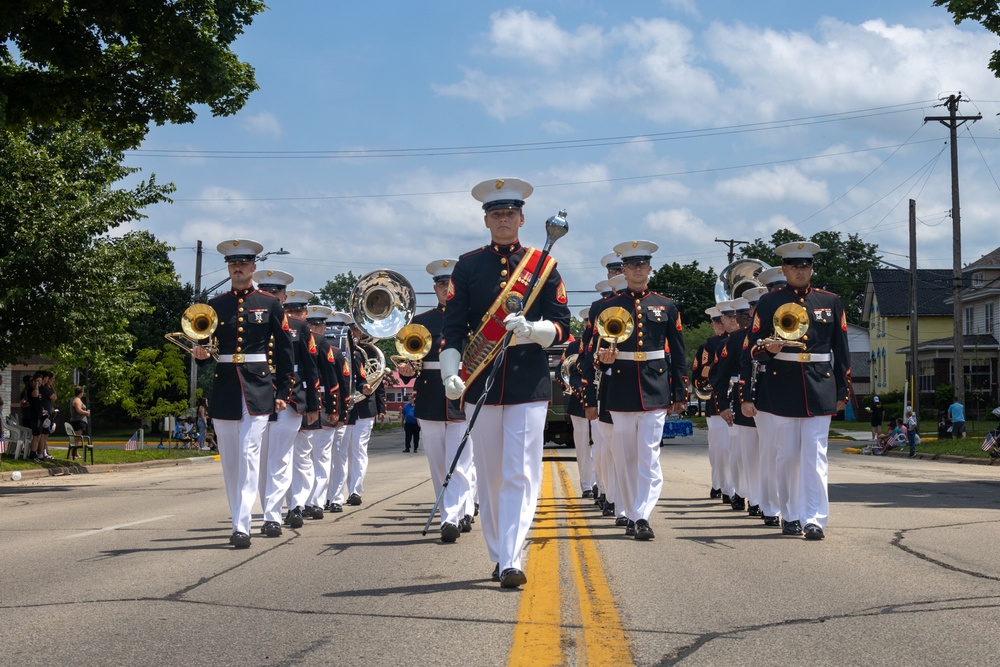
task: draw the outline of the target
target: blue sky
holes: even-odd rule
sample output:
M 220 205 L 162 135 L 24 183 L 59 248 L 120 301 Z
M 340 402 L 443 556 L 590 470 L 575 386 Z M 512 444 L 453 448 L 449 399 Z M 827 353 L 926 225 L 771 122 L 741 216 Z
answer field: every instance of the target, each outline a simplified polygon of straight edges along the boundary
M 807 236 L 823 229 L 858 234 L 896 264 L 908 264 L 908 199 L 917 199 L 918 264 L 922 269 L 951 267 L 950 171 L 947 127 L 923 118 L 946 113 L 938 100 L 960 90 L 969 100 L 958 111 L 984 118 L 959 132 L 964 260 L 967 264 L 1000 245 L 995 211 L 1000 200 L 1000 83 L 986 67 L 999 39 L 976 24 L 954 25 L 949 13 L 926 2 L 559 2 L 508 4 L 469 2 L 350 2 L 274 0 L 235 45 L 239 56 L 255 67 L 260 88 L 237 116 L 221 119 L 203 113 L 195 124 L 154 128 L 141 148 L 128 154 L 127 163 L 177 185 L 174 204 L 157 206 L 137 225 L 177 248 L 172 256 L 183 281 L 194 281 L 196 240 L 206 244 L 202 281 L 210 285 L 225 276 L 215 245 L 221 240 L 243 236 L 292 254 L 268 258 L 266 266 L 289 271 L 301 289 L 317 289 L 336 274 L 390 267 L 406 275 L 420 293 L 419 306 L 433 305 L 426 263 L 465 252 L 488 241 L 481 210 L 469 192 L 478 181 L 498 177 L 521 177 L 537 187 L 526 206 L 522 243 L 541 246 L 544 220 L 561 208 L 568 209 L 571 232 L 552 249 L 568 286 L 573 313 L 591 302 L 593 285 L 605 276 L 598 260 L 620 241 L 649 238 L 661 246 L 653 263 L 698 261 L 701 268 L 725 266 L 727 248 L 713 239 L 767 239 L 775 229 L 792 228 Z

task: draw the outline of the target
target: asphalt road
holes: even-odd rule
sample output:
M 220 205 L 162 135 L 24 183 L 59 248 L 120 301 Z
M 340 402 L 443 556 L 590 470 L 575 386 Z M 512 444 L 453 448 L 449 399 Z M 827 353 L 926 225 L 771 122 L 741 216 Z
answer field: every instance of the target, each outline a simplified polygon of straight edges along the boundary
M 0 662 L 10 665 L 412 665 L 595 664 L 608 665 L 992 665 L 1000 648 L 994 615 L 1000 602 L 1000 563 L 993 551 L 1000 535 L 1000 468 L 831 453 L 831 518 L 826 541 L 815 543 L 787 537 L 708 498 L 709 479 L 704 430 L 675 440 L 660 450 L 667 483 L 652 522 L 657 539 L 642 544 L 626 537 L 579 496 L 571 450 L 551 450 L 528 558 L 529 584 L 521 591 L 504 591 L 488 579 L 492 569 L 478 527 L 450 546 L 420 532 L 433 500 L 425 456 L 402 453 L 399 433 L 374 437 L 363 504 L 272 539 L 254 536 L 252 548 L 238 552 L 227 545 L 229 522 L 219 463 L 210 459 L 189 465 L 0 483 Z

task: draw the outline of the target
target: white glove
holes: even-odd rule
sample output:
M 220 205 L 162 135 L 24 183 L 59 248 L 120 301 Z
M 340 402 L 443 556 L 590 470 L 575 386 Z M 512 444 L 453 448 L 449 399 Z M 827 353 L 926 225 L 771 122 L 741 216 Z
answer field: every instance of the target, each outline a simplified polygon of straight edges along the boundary
M 459 368 L 461 355 L 457 349 L 451 348 L 446 348 L 439 353 L 439 359 L 441 367 L 441 373 L 446 395 L 450 399 L 460 399 L 464 393 L 466 388 L 465 384 L 459 374 Z
M 556 326 L 548 320 L 528 321 L 520 314 L 510 314 L 504 320 L 506 329 L 513 332 L 518 339 L 536 343 L 543 347 L 548 347 L 554 341 L 556 334 Z

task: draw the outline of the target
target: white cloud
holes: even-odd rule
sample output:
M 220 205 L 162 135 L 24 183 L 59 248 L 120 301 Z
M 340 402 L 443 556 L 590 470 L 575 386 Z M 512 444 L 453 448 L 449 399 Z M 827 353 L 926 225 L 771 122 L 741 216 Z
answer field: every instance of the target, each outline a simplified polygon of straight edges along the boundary
M 566 122 L 553 120 L 554 121 L 548 121 L 542 124 L 542 129 L 546 131 L 548 134 L 555 135 L 565 135 L 573 133 L 573 126 Z
M 280 122 L 276 116 L 268 112 L 261 112 L 254 114 L 248 114 L 244 116 L 240 116 L 242 127 L 249 133 L 255 136 L 259 136 L 274 139 L 280 139 L 284 133 Z
M 673 246 L 686 242 L 703 243 L 714 236 L 719 230 L 711 228 L 698 216 L 688 208 L 677 208 L 652 211 L 645 216 L 643 222 L 644 228 L 659 235 L 665 236 Z M 663 247 L 663 242 L 657 241 Z
M 820 205 L 827 203 L 829 198 L 825 182 L 809 179 L 796 168 L 789 166 L 777 166 L 766 170 L 757 170 L 731 179 L 720 181 L 715 189 L 721 195 L 753 201 L 769 201 L 773 202 L 792 201 Z
M 662 205 L 686 200 L 691 195 L 691 189 L 686 185 L 677 181 L 661 179 L 655 179 L 650 181 L 634 185 L 625 186 L 618 189 L 616 198 L 623 206 L 653 204 Z

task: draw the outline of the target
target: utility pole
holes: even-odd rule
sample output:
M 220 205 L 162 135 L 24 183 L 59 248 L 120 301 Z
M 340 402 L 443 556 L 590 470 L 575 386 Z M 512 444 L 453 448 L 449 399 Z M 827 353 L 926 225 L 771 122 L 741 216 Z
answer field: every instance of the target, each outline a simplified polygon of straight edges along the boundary
M 961 233 L 958 165 L 957 128 L 967 121 L 975 121 L 981 119 L 982 115 L 970 116 L 957 116 L 957 108 L 961 98 L 961 93 L 949 96 L 943 104 L 949 111 L 949 116 L 933 116 L 925 117 L 925 121 L 937 121 L 949 128 L 950 134 L 952 191 L 953 245 L 953 296 L 954 318 L 954 379 L 956 400 L 963 405 L 965 401 L 964 334 L 964 312 L 961 292 L 963 287 L 961 253 Z
M 734 247 L 738 244 L 746 244 L 750 241 L 745 241 L 730 239 L 720 239 L 716 238 L 714 242 L 719 242 L 729 246 L 729 250 L 727 255 L 728 259 L 728 264 L 732 264 L 735 259 L 735 254 Z
M 919 423 L 919 385 L 918 336 L 918 318 L 917 277 L 916 224 L 916 200 L 909 199 L 909 244 L 910 266 L 909 277 L 910 299 L 910 349 L 911 355 L 910 380 L 913 414 Z
M 196 395 L 198 368 L 195 357 L 190 354 L 189 366 L 190 370 L 189 375 L 189 406 L 194 407 L 196 403 Z M 194 287 L 194 301 L 198 302 L 200 298 L 202 263 L 203 250 L 202 249 L 202 241 L 198 239 L 196 253 L 196 269 Z

